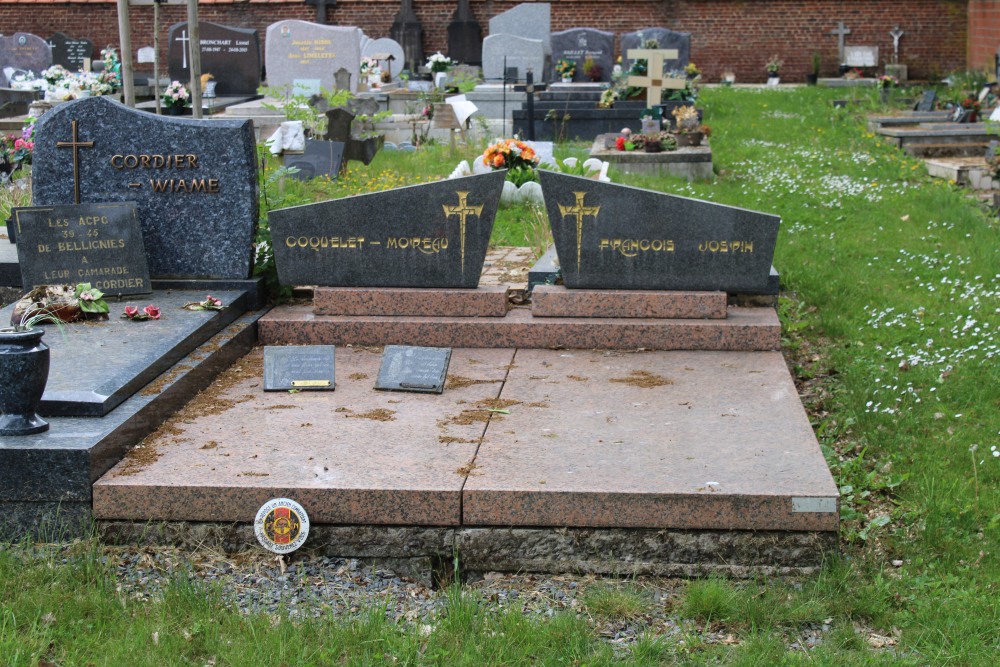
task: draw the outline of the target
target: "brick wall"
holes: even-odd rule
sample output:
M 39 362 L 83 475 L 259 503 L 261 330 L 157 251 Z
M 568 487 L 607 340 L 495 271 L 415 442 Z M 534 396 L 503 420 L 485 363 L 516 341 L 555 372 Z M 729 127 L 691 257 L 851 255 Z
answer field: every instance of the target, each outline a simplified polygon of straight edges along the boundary
M 552 0 L 552 31 L 584 26 L 622 33 L 656 25 L 693 33 L 691 55 L 710 81 L 717 81 L 722 71 L 732 69 L 740 82 L 764 80 L 764 62 L 774 53 L 786 62 L 781 74 L 786 81 L 801 81 L 810 68 L 811 53 L 821 53 L 823 75 L 835 75 L 838 66 L 837 39 L 828 34 L 842 19 L 851 30 L 847 45 L 878 45 L 884 61 L 892 55 L 890 31 L 897 24 L 906 32 L 901 41 L 901 61 L 909 66 L 911 78 L 930 78 L 972 64 L 984 67 L 1000 42 L 1000 0 L 635 0 Z M 57 31 L 91 38 L 98 46 L 119 43 L 115 1 L 88 3 L 0 0 L 0 33 L 9 34 L 21 29 L 47 38 Z M 262 41 L 268 24 L 284 19 L 314 20 L 316 9 L 300 0 L 254 0 L 239 2 L 219 1 L 199 4 L 200 20 L 259 29 Z M 328 11 L 329 24 L 357 25 L 372 37 L 387 36 L 400 0 L 339 0 Z M 424 28 L 424 52 L 447 51 L 447 26 L 458 2 L 454 0 L 414 0 L 414 8 Z M 133 47 L 152 44 L 152 6 L 131 7 Z M 486 34 L 489 18 L 518 4 L 515 0 L 471 0 L 471 7 Z M 162 5 L 162 50 L 165 55 L 166 29 L 174 22 L 187 20 L 184 5 Z
M 995 62 L 994 58 L 1000 46 L 1000 0 L 969 0 L 968 15 L 968 62 L 970 68 L 993 70 Z

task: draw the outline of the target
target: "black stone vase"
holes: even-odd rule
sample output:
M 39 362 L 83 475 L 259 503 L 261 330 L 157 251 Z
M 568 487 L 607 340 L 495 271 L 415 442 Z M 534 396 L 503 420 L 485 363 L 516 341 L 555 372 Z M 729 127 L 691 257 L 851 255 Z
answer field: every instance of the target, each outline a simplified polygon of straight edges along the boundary
M 30 435 L 47 431 L 50 425 L 35 413 L 44 391 L 49 373 L 50 349 L 41 340 L 45 330 L 38 328 L 19 332 L 10 329 L 0 330 L 0 436 Z

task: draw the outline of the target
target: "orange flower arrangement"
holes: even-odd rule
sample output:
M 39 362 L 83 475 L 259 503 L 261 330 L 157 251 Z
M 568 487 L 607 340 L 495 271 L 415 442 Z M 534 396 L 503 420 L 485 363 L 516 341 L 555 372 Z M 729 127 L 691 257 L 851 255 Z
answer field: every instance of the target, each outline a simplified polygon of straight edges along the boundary
M 519 186 L 525 182 L 535 180 L 535 169 L 539 163 L 539 158 L 533 148 L 524 142 L 516 139 L 502 139 L 488 147 L 483 156 L 483 164 L 494 169 L 507 169 L 509 174 L 507 178 Z

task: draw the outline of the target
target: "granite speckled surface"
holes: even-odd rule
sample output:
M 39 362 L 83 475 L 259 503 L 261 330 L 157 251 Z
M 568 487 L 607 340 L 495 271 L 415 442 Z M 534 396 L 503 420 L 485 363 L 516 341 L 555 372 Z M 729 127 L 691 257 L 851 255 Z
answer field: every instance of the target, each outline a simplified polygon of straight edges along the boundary
M 503 317 L 507 311 L 507 288 L 503 286 L 481 286 L 475 289 L 452 289 L 448 290 L 413 288 L 335 288 L 319 287 L 314 290 L 313 311 L 316 315 L 351 315 L 362 316 L 403 315 L 437 317 Z
M 646 318 L 665 319 L 724 319 L 727 314 L 727 294 L 722 292 L 656 291 L 617 290 L 571 290 L 555 285 L 537 285 L 532 291 L 531 313 L 536 317 Z
M 80 202 L 137 202 L 151 278 L 214 278 L 245 279 L 250 276 L 254 234 L 259 214 L 256 148 L 251 120 L 198 120 L 161 116 L 134 110 L 101 96 L 60 104 L 37 122 L 33 163 L 33 206 L 74 203 L 75 172 L 78 176 Z
M 367 345 L 403 344 L 437 347 L 504 347 L 597 349 L 724 350 L 777 350 L 780 345 L 780 325 L 775 311 L 770 308 L 729 308 L 725 320 L 592 318 L 540 318 L 532 316 L 529 308 L 514 308 L 503 318 L 345 317 L 314 315 L 310 306 L 278 306 L 260 321 L 261 342 L 265 344 L 352 344 Z

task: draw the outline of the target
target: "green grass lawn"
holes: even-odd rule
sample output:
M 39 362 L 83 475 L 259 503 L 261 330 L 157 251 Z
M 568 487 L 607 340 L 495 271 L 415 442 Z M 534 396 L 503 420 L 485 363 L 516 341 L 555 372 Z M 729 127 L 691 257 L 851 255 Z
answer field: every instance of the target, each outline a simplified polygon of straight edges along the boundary
M 74 557 L 39 555 L 23 545 L 0 549 L 0 665 L 327 664 L 631 664 L 994 664 L 1000 651 L 998 538 L 1000 530 L 1000 390 L 1000 236 L 996 217 L 961 189 L 927 177 L 923 165 L 865 132 L 863 107 L 835 110 L 829 102 L 844 91 L 813 89 L 787 90 L 714 89 L 702 94 L 719 178 L 710 184 L 647 178 L 614 179 L 629 184 L 778 214 L 783 219 L 775 259 L 782 281 L 781 315 L 787 356 L 842 497 L 841 554 L 815 576 L 742 582 L 713 579 L 685 583 L 666 602 L 649 597 L 643 580 L 597 582 L 582 598 L 584 610 L 543 621 L 495 608 L 464 587 L 451 587 L 445 613 L 428 630 L 389 622 L 378 607 L 354 617 L 291 622 L 234 613 L 217 594 L 178 577 L 160 602 L 139 602 L 120 593 L 97 545 L 82 541 Z M 460 159 L 471 159 L 483 145 L 451 157 L 442 146 L 407 154 L 382 152 L 369 168 L 353 164 L 347 179 L 308 186 L 271 179 L 267 205 L 274 207 L 446 177 Z M 654 626 L 635 644 L 616 648 L 595 633 L 595 618 L 640 619 L 651 604 L 665 604 L 685 633 L 662 637 Z M 542 246 L 539 214 L 523 207 L 501 211 L 494 234 L 499 244 Z M 791 638 L 806 624 L 828 624 L 823 643 L 809 651 L 790 648 Z M 698 639 L 704 629 L 725 633 L 732 641 L 712 643 Z M 582 147 L 566 146 L 557 153 L 583 155 Z

